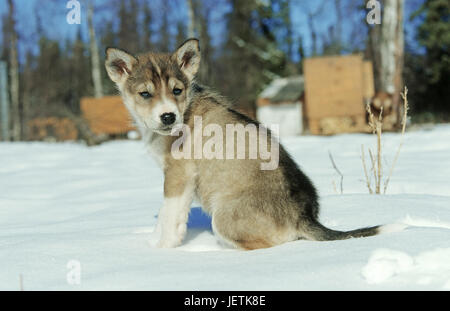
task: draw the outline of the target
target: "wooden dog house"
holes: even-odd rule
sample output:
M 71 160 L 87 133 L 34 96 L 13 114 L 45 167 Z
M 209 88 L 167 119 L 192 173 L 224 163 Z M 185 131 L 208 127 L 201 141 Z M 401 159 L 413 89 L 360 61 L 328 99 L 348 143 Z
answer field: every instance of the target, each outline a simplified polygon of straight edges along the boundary
M 364 61 L 362 55 L 349 55 L 347 56 L 342 56 L 311 58 L 304 61 L 305 92 L 304 119 L 311 134 L 322 135 L 328 135 L 340 133 L 359 132 L 366 132 L 368 128 L 366 121 L 366 104 L 374 95 L 374 86 L 372 62 Z

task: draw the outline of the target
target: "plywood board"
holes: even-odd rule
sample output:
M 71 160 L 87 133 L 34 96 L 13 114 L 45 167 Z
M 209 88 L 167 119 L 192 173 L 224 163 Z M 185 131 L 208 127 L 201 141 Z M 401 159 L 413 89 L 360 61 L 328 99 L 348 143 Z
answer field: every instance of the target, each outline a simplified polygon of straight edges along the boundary
M 84 117 L 88 122 L 92 131 L 96 134 L 123 134 L 135 129 L 132 124 L 131 119 L 127 110 L 122 101 L 121 97 L 117 96 L 108 96 L 97 99 L 98 98 L 83 98 L 81 101 L 81 109 Z
M 364 62 L 361 55 L 351 55 L 347 56 L 341 56 L 325 57 L 306 59 L 304 63 L 305 87 L 305 116 L 309 125 L 309 129 L 312 134 L 331 134 L 329 128 L 325 130 L 322 126 L 331 122 L 322 122 L 323 119 L 334 120 L 361 120 L 365 117 L 365 108 L 364 98 L 373 96 L 373 76 L 372 67 L 369 62 Z M 353 122 L 356 127 L 350 131 L 359 131 L 360 122 Z M 349 126 L 342 126 L 343 132 L 348 131 Z

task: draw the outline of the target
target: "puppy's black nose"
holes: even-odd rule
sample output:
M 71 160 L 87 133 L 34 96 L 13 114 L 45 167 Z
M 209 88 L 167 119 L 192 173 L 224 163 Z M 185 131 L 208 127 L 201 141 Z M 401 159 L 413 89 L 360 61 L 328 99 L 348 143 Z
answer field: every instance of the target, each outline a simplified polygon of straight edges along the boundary
M 163 124 L 169 126 L 167 125 L 172 125 L 176 120 L 176 115 L 173 113 L 163 113 L 165 114 L 161 115 L 161 120 Z

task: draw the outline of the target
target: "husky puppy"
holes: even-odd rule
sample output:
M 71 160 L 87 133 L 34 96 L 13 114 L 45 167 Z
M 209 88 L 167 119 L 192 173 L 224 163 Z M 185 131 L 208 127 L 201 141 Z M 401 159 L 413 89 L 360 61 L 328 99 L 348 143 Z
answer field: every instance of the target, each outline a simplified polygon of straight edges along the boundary
M 150 53 L 134 56 L 120 49 L 107 48 L 106 70 L 123 97 L 123 101 L 133 118 L 152 154 L 163 169 L 164 175 L 164 203 L 159 214 L 156 231 L 159 235 L 158 247 L 171 248 L 179 246 L 185 237 L 190 206 L 195 197 L 199 200 L 204 210 L 212 216 L 213 231 L 218 238 L 233 247 L 245 250 L 267 248 L 287 242 L 302 239 L 326 241 L 372 236 L 380 233 L 382 227 L 373 227 L 344 232 L 327 229 L 318 220 L 319 208 L 317 192 L 309 178 L 302 172 L 282 146 L 278 148 L 278 166 L 269 170 L 262 170 L 261 166 L 267 159 L 248 157 L 252 150 L 251 141 L 246 141 L 246 158 L 205 157 L 179 158 L 174 156 L 173 147 L 181 135 L 173 135 L 174 131 L 182 125 L 194 132 L 195 118 L 201 118 L 203 130 L 212 125 L 224 132 L 228 125 L 242 125 L 248 129 L 246 137 L 256 137 L 259 142 L 263 141 L 268 147 L 275 147 L 276 141 L 269 131 L 260 135 L 263 130 L 259 123 L 233 110 L 224 98 L 194 81 L 200 64 L 201 57 L 198 39 L 189 39 L 172 54 L 158 54 Z M 188 145 L 183 146 L 184 150 L 189 149 L 196 139 L 187 139 Z M 217 145 L 214 154 L 226 152 Z M 217 141 L 224 141 L 227 137 L 223 134 Z M 237 147 L 233 151 L 236 156 Z

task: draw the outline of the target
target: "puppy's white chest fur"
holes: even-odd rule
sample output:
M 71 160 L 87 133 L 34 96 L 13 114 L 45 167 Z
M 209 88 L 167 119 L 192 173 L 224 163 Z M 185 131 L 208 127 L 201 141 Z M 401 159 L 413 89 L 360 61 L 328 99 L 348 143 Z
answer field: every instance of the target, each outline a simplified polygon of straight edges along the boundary
M 160 168 L 163 168 L 165 163 L 164 161 L 165 155 L 165 137 L 154 132 L 147 130 L 144 134 L 143 136 L 147 149 L 149 153 L 156 162 Z

